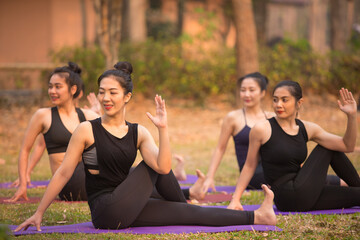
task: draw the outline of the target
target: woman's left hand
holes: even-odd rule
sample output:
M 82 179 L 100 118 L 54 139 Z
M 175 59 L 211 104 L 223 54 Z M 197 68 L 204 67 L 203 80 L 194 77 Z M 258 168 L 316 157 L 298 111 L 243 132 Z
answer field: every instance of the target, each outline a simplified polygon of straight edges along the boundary
M 342 88 L 339 92 L 340 92 L 340 100 L 338 100 L 338 103 L 340 110 L 349 115 L 354 114 L 357 112 L 357 105 L 355 100 L 351 92 L 346 89 Z
M 157 95 L 155 96 L 156 110 L 156 114 L 157 115 L 153 116 L 148 112 L 146 113 L 149 118 L 154 124 L 156 127 L 161 128 L 167 127 L 167 114 L 165 104 L 165 100 L 162 99 L 161 96 Z

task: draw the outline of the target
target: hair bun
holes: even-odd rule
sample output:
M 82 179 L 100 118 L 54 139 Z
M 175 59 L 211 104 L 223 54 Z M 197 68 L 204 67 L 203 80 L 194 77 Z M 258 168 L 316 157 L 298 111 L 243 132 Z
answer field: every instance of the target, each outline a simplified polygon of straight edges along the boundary
M 131 63 L 130 63 L 126 61 L 123 61 L 116 63 L 114 66 L 115 69 L 120 70 L 130 75 L 132 74 L 133 70 Z
M 76 63 L 72 62 L 68 62 L 68 68 L 72 71 L 80 75 L 82 71 L 81 69 Z

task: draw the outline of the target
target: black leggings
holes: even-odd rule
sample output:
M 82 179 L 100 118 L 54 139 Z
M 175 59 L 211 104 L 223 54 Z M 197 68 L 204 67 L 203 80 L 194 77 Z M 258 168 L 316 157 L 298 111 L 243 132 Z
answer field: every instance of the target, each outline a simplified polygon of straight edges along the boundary
M 217 226 L 254 224 L 254 211 L 241 211 L 218 208 L 209 208 L 188 204 L 172 171 L 169 174 L 163 175 L 157 173 L 142 161 L 114 191 L 110 193 L 104 193 L 89 202 L 93 224 L 95 228 L 108 229 L 120 229 L 137 226 L 152 226 L 175 225 L 198 225 Z M 163 199 L 152 198 L 151 195 L 155 186 Z
M 333 209 L 346 208 L 356 206 L 360 206 L 360 180 L 359 175 L 351 162 L 344 153 L 329 150 L 319 145 L 312 151 L 312 152 L 298 173 L 293 175 L 289 174 L 288 180 L 283 181 L 287 176 L 278 180 L 272 185 L 275 195 L 275 203 L 278 209 L 284 211 L 304 211 L 326 209 Z M 333 186 L 326 185 L 326 178 L 329 164 L 336 174 L 347 183 L 349 187 Z
M 85 201 L 87 200 L 87 196 L 85 186 L 85 174 L 83 162 L 80 162 L 77 166 L 71 178 L 58 195 L 61 200 L 66 201 Z

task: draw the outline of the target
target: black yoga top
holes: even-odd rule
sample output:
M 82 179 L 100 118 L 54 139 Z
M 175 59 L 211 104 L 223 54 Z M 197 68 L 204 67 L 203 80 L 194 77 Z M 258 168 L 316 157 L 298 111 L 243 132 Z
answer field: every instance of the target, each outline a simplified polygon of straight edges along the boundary
M 69 132 L 64 125 L 61 120 L 57 107 L 52 107 L 51 110 L 51 125 L 49 129 L 44 135 L 44 137 L 48 154 L 66 152 L 67 147 L 71 137 L 72 133 Z M 76 110 L 80 122 L 86 121 L 85 115 L 84 114 L 81 110 L 80 108 L 76 108 Z
M 272 185 L 275 181 L 284 176 L 290 174 L 297 173 L 300 169 L 302 164 L 305 160 L 307 156 L 307 146 L 308 136 L 304 125 L 299 119 L 295 119 L 296 123 L 299 127 L 299 132 L 295 135 L 290 135 L 285 132 L 278 123 L 274 117 L 269 120 L 272 131 L 270 139 L 264 144 L 260 148 L 260 156 L 261 156 L 265 179 L 268 184 Z
M 134 162 L 137 154 L 138 124 L 134 124 L 127 122 L 128 130 L 127 134 L 121 138 L 116 137 L 106 130 L 101 123 L 101 118 L 99 118 L 90 121 L 92 127 L 94 139 L 94 144 L 84 150 L 82 157 L 86 171 L 86 190 L 89 202 L 101 194 L 107 192 L 112 192 L 118 185 L 124 181 L 128 174 L 130 169 Z M 99 170 L 99 174 L 91 174 L 88 169 L 95 169 Z

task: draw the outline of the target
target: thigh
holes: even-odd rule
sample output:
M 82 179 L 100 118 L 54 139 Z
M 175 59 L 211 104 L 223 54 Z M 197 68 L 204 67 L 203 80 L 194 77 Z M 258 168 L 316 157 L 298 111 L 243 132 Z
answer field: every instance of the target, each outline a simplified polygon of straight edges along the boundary
M 80 162 L 75 169 L 73 174 L 69 181 L 68 182 L 59 194 L 60 199 L 64 201 L 86 201 L 87 197 L 85 185 L 85 177 L 84 166 L 82 162 Z

